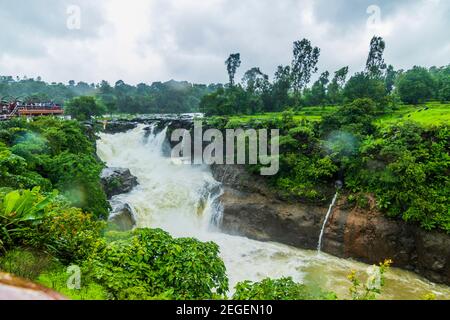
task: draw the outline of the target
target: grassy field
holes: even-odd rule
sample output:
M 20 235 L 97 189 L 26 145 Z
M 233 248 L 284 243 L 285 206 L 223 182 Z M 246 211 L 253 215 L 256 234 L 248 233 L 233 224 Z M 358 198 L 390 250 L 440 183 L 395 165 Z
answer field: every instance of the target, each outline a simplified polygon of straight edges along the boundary
M 376 124 L 381 126 L 394 124 L 405 121 L 414 121 L 426 126 L 446 124 L 450 124 L 450 103 L 444 104 L 437 102 L 431 102 L 419 106 L 405 105 L 401 105 L 398 109 L 380 117 L 376 120 Z M 331 113 L 337 110 L 340 107 L 332 106 L 325 106 L 323 107 L 307 107 L 295 112 L 294 120 L 299 122 L 305 119 L 311 121 L 320 121 L 323 116 Z M 282 112 L 276 112 L 272 113 L 268 113 L 252 115 L 240 115 L 232 116 L 228 119 L 236 124 L 240 123 L 245 124 L 250 120 L 282 119 Z M 119 115 L 99 117 L 98 120 L 127 119 L 130 120 L 135 118 L 137 115 L 125 114 L 121 114 Z
M 398 123 L 404 121 L 414 121 L 426 126 L 433 125 L 450 124 L 450 104 L 443 104 L 436 102 L 431 102 L 419 106 L 405 105 L 400 106 L 398 109 L 380 117 L 376 122 L 377 125 L 388 125 Z M 304 108 L 299 111 L 295 112 L 294 120 L 299 122 L 304 119 L 312 121 L 320 121 L 323 116 L 331 113 L 339 107 L 328 106 L 326 107 L 310 107 Z M 252 119 L 257 120 L 263 120 L 271 118 L 275 118 L 282 119 L 282 113 L 278 112 L 276 113 L 269 113 L 253 115 L 243 115 L 230 117 L 230 121 L 245 123 Z
M 320 121 L 324 115 L 330 114 L 338 108 L 334 106 L 326 106 L 324 107 L 307 107 L 303 108 L 299 111 L 295 112 L 294 120 L 299 122 L 304 119 L 312 121 Z M 234 122 L 241 121 L 245 123 L 252 119 L 257 120 L 277 119 L 282 119 L 282 112 L 276 112 L 272 113 L 268 113 L 252 115 L 243 115 L 233 116 L 229 119 Z
M 410 106 L 406 105 L 402 106 L 398 109 L 389 114 L 383 116 L 375 122 L 380 125 L 388 125 L 397 123 L 405 121 L 414 121 L 426 126 L 446 124 L 450 124 L 450 104 L 443 104 L 436 102 L 432 102 L 417 106 Z

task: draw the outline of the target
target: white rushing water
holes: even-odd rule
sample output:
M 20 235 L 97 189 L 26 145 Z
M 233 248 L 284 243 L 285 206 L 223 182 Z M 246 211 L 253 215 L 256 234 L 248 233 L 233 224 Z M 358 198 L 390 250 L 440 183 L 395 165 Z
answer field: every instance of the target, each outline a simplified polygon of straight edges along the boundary
M 325 254 L 317 255 L 316 251 L 302 250 L 275 243 L 264 243 L 241 237 L 227 235 L 220 232 L 211 221 L 220 220 L 222 211 L 218 200 L 221 190 L 221 183 L 215 181 L 208 167 L 177 164 L 164 155 L 166 130 L 145 137 L 145 125 L 141 125 L 129 132 L 112 135 L 102 134 L 97 144 L 99 157 L 110 167 L 119 167 L 128 168 L 138 178 L 139 184 L 132 192 L 114 197 L 114 201 L 129 204 L 133 209 L 139 227 L 163 228 L 175 237 L 194 237 L 202 241 L 213 241 L 220 246 L 221 256 L 226 266 L 231 290 L 237 282 L 245 280 L 258 281 L 268 277 L 277 278 L 288 276 L 296 281 L 321 286 L 338 293 L 340 297 L 346 297 L 349 285 L 346 276 L 351 270 L 366 271 L 367 265 L 348 260 L 335 258 Z M 389 273 L 388 278 L 395 280 L 395 285 L 386 287 L 385 298 L 420 298 L 423 294 L 434 292 L 439 298 L 449 294 L 447 288 L 434 285 L 408 272 L 396 270 Z
M 338 197 L 338 193 L 337 191 L 331 203 L 325 218 L 321 230 L 319 238 L 318 247 L 318 251 L 320 254 L 322 247 L 322 242 L 325 231 L 327 224 Z

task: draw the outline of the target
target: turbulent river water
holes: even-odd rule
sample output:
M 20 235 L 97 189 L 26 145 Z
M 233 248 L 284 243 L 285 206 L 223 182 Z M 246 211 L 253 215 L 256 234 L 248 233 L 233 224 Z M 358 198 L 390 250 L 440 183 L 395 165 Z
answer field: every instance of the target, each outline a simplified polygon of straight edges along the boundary
M 217 225 L 222 213 L 219 198 L 222 185 L 214 179 L 208 167 L 184 165 L 172 161 L 167 155 L 166 129 L 156 134 L 144 130 L 145 125 L 141 125 L 129 132 L 112 135 L 102 133 L 97 144 L 99 157 L 110 167 L 128 168 L 138 179 L 139 185 L 130 193 L 117 196 L 112 200 L 129 204 L 133 209 L 139 227 L 163 228 L 175 237 L 194 237 L 202 241 L 213 241 L 220 246 L 221 256 L 226 266 L 231 288 L 238 282 L 244 280 L 258 281 L 268 277 L 277 278 L 288 276 L 299 282 L 321 287 L 336 292 L 340 298 L 348 298 L 349 282 L 346 277 L 353 269 L 364 275 L 369 266 L 350 260 L 337 258 L 321 253 L 299 249 L 275 243 L 266 243 L 221 233 Z M 386 284 L 381 299 L 420 299 L 426 294 L 433 293 L 440 299 L 450 299 L 450 288 L 432 283 L 419 277 L 415 274 L 393 268 L 386 276 Z

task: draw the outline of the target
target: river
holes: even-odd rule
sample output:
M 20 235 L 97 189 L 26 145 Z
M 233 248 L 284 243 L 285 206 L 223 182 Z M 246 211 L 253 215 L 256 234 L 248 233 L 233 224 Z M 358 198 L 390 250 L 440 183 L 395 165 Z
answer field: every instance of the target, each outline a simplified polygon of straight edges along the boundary
M 167 155 L 166 130 L 146 137 L 145 125 L 139 125 L 136 129 L 115 135 L 101 134 L 97 143 L 98 155 L 110 167 L 119 167 L 128 168 L 138 178 L 139 184 L 132 192 L 114 197 L 114 201 L 128 203 L 133 209 L 136 216 L 138 227 L 162 228 L 175 237 L 193 237 L 203 241 L 213 241 L 220 246 L 221 256 L 226 266 L 231 290 L 237 282 L 245 280 L 257 281 L 268 277 L 277 278 L 288 276 L 296 281 L 336 292 L 340 298 L 349 298 L 348 291 L 350 284 L 346 277 L 353 269 L 365 276 L 368 265 L 350 260 L 337 258 L 326 254 L 291 247 L 276 243 L 266 243 L 221 233 L 212 221 L 220 221 L 221 209 L 218 199 L 220 195 L 220 183 L 215 181 L 208 167 L 185 165 L 173 162 Z M 425 294 L 434 293 L 438 299 L 450 299 L 450 288 L 432 283 L 410 272 L 393 268 L 386 275 L 386 285 L 380 299 L 421 299 Z

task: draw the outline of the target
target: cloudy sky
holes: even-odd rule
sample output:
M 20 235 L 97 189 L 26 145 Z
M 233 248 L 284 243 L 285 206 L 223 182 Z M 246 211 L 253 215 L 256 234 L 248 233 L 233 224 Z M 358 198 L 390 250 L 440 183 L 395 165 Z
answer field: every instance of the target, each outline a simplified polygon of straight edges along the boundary
M 172 79 L 202 83 L 227 82 L 224 61 L 230 53 L 241 52 L 242 65 L 239 76 L 247 69 L 258 65 L 267 74 L 272 75 L 278 65 L 291 63 L 292 41 L 307 38 L 321 48 L 320 70 L 334 71 L 347 64 L 353 73 L 363 68 L 367 56 L 370 39 L 375 34 L 385 38 L 387 45 L 385 60 L 397 68 L 408 68 L 414 65 L 445 65 L 450 63 L 450 0 L 212 0 L 0 0 L 0 75 L 40 77 L 47 81 L 66 82 L 70 80 L 96 82 L 105 79 L 113 83 L 119 79 L 132 83 L 160 81 Z

